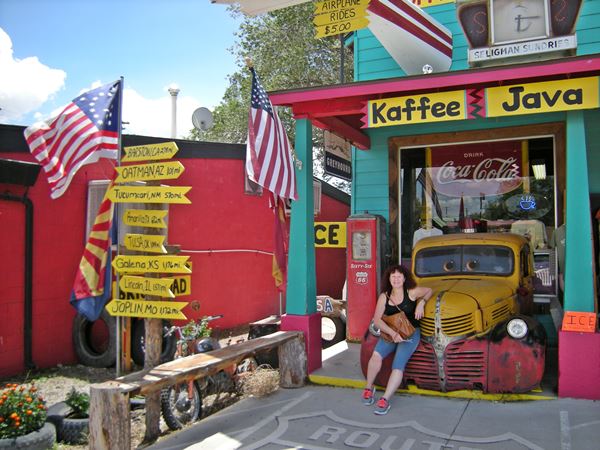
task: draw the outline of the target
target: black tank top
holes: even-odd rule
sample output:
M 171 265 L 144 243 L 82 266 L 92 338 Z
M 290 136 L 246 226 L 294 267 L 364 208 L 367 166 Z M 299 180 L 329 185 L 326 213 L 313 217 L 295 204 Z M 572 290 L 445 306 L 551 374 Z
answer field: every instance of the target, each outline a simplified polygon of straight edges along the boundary
M 402 302 L 397 306 L 390 303 L 390 298 L 386 293 L 386 301 L 384 315 L 392 315 L 398 313 L 398 308 L 404 312 L 409 320 L 413 326 L 418 327 L 419 325 L 419 320 L 415 319 L 416 301 L 412 301 L 409 297 L 408 290 L 404 287 L 404 297 Z

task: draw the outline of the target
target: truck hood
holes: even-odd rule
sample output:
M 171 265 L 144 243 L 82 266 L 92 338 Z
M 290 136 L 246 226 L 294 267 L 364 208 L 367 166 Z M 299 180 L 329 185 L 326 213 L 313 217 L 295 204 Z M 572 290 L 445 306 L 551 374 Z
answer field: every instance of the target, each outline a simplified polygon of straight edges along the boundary
M 470 279 L 454 279 L 428 280 L 423 282 L 423 285 L 430 287 L 434 292 L 432 298 L 437 298 L 440 292 L 444 292 L 443 298 L 445 304 L 449 301 L 461 299 L 467 302 L 475 301 L 480 309 L 486 308 L 495 304 L 502 300 L 515 294 L 515 292 L 506 281 L 499 279 L 476 278 L 478 279 L 468 278 Z

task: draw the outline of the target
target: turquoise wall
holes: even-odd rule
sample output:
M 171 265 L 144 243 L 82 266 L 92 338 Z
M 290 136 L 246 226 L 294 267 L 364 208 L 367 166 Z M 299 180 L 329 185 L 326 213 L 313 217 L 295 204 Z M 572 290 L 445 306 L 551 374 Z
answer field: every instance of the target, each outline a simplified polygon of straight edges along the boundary
M 585 124 L 587 153 L 588 173 L 589 183 L 589 191 L 592 193 L 600 193 L 600 164 L 600 110 L 585 111 Z

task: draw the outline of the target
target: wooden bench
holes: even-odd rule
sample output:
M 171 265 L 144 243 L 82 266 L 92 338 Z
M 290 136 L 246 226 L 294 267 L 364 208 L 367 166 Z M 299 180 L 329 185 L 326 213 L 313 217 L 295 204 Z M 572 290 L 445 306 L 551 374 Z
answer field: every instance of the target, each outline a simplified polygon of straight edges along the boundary
M 277 347 L 279 354 L 280 386 L 286 388 L 294 388 L 303 386 L 307 376 L 307 360 L 303 333 L 296 331 L 281 331 L 226 347 L 206 353 L 198 354 L 178 359 L 147 369 L 120 377 L 116 379 L 90 386 L 90 427 L 89 449 L 131 449 L 130 397 L 136 395 L 146 395 L 155 393 L 166 387 L 192 379 L 196 379 L 214 374 L 259 352 Z

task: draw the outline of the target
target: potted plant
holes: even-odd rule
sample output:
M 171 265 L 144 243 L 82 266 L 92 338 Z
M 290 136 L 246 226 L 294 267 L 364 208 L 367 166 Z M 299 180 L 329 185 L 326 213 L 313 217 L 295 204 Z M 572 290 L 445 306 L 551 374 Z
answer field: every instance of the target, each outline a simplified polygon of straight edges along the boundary
M 77 391 L 73 386 L 67 396 L 66 400 L 50 407 L 48 413 L 48 421 L 52 422 L 56 427 L 57 441 L 69 444 L 82 444 L 87 443 L 89 431 L 89 419 L 88 412 L 90 399 L 87 393 Z
M 56 438 L 54 427 L 46 423 L 46 407 L 44 399 L 38 392 L 34 385 L 28 386 L 13 384 L 6 385 L 0 392 L 0 449 L 12 449 L 16 448 L 34 450 L 41 450 L 50 448 L 54 445 Z

